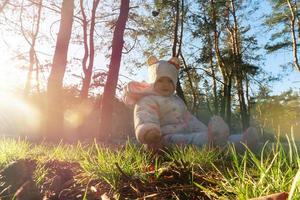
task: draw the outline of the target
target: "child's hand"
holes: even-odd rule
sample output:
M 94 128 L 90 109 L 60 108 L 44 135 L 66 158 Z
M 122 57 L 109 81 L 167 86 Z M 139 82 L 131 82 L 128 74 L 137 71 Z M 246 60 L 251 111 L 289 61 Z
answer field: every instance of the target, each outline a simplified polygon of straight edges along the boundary
M 148 131 L 145 134 L 144 139 L 146 144 L 151 144 L 160 142 L 161 138 L 161 136 L 160 131 L 159 131 L 156 129 L 152 129 Z

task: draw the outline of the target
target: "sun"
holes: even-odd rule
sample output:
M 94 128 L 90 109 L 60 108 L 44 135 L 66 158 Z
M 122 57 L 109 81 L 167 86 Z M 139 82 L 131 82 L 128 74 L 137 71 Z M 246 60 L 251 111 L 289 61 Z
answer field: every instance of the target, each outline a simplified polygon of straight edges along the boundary
M 0 53 L 1 57 L 0 62 L 0 92 L 6 92 L 15 90 L 17 88 L 23 88 L 26 78 L 26 72 L 18 67 L 19 64 L 22 64 L 19 61 L 10 59 L 10 57 L 9 52 L 7 52 L 3 49 L 0 48 Z

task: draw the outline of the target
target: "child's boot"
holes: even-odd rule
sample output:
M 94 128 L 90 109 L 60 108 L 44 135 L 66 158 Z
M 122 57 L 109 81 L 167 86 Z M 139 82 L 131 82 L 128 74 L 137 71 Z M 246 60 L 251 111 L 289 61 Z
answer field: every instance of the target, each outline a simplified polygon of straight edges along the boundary
M 254 127 L 249 127 L 242 133 L 244 134 L 236 134 L 229 136 L 228 141 L 232 143 L 238 153 L 242 153 L 246 151 L 245 144 L 250 150 L 254 150 L 259 140 L 257 129 Z
M 208 137 L 209 143 L 213 145 L 222 146 L 226 144 L 229 134 L 229 128 L 228 126 L 220 116 L 213 116 L 210 120 L 209 124 L 208 125 Z
M 256 147 L 259 141 L 259 137 L 257 129 L 255 127 L 251 127 L 251 126 L 243 133 L 242 138 L 242 140 L 247 146 L 249 148 L 252 150 Z

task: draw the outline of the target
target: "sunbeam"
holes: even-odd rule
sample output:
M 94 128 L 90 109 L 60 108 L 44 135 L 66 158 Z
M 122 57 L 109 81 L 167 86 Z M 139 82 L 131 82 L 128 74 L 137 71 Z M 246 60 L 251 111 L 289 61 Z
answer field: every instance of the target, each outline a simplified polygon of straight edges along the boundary
M 17 97 L 10 95 L 6 93 L 0 93 L 0 136 L 10 136 L 15 137 L 22 136 L 35 137 L 35 136 L 39 130 L 41 123 L 41 116 L 39 112 L 34 107 Z

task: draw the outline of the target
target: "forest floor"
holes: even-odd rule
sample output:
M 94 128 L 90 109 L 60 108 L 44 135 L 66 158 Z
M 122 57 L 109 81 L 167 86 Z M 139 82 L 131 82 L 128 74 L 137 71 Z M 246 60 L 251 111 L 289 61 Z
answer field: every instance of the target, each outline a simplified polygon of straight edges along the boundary
M 105 200 L 110 199 L 195 199 L 212 199 L 207 195 L 198 187 L 191 185 L 189 181 L 192 172 L 183 165 L 179 166 L 173 166 L 165 170 L 158 179 L 153 171 L 147 182 L 136 177 L 127 176 L 124 172 L 120 178 L 117 188 L 112 188 L 105 180 L 97 179 L 92 180 L 87 177 L 84 177 L 83 170 L 78 163 L 64 162 L 53 160 L 45 163 L 47 174 L 42 184 L 38 186 L 35 180 L 34 174 L 37 164 L 35 160 L 26 159 L 13 162 L 1 171 L 1 199 L 44 200 L 49 199 L 53 200 L 60 199 L 76 200 L 74 199 L 85 199 L 92 200 L 101 199 Z M 213 174 L 197 174 L 194 174 L 195 181 L 205 187 L 212 187 L 216 185 L 212 180 L 218 180 L 217 176 Z
M 175 149 L 174 151 L 157 154 L 142 153 L 139 148 L 134 145 L 125 146 L 120 148 L 111 147 L 115 150 L 101 149 L 96 143 L 87 147 L 58 144 L 55 148 L 50 148 L 43 145 L 33 145 L 25 141 L 0 141 L 0 165 L 2 169 L 0 173 L 0 199 L 33 200 L 75 200 L 79 199 L 92 200 L 131 199 L 238 199 L 247 199 L 268 194 L 279 193 L 272 197 L 263 197 L 258 200 L 273 199 L 284 200 L 288 198 L 288 192 L 291 187 L 286 185 L 293 182 L 297 168 L 296 162 L 283 163 L 284 158 L 278 155 L 282 150 L 278 150 L 273 160 L 267 158 L 265 162 L 261 160 L 261 166 L 254 157 L 239 157 L 235 154 L 227 154 L 189 148 L 184 150 Z M 284 173 L 285 181 L 278 177 Z M 296 194 L 299 198 L 299 187 Z M 278 164 L 282 165 L 282 169 L 278 168 Z M 270 184 L 271 179 L 277 180 Z M 292 158 L 298 160 L 300 156 Z M 259 169 L 263 175 L 259 176 Z M 282 184 L 283 186 L 278 187 L 278 184 Z M 237 166 L 242 168 L 237 170 Z M 279 174 L 274 174 L 275 170 Z

